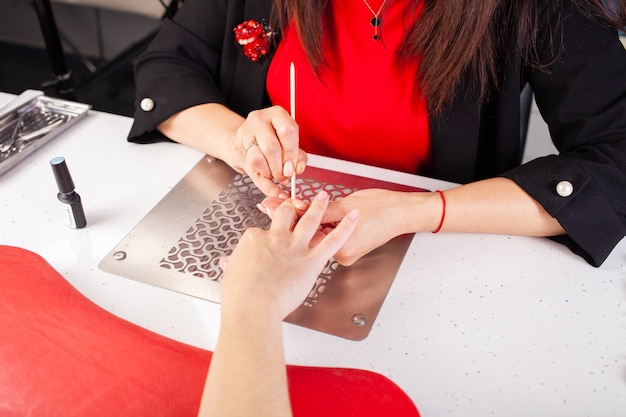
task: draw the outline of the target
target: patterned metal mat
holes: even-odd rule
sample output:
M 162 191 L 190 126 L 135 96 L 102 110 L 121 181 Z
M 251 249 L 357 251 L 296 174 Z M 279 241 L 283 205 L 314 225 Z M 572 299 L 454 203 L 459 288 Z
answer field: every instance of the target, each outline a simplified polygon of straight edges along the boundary
M 204 157 L 194 167 L 98 265 L 105 271 L 150 284 L 219 303 L 221 299 L 220 285 L 222 273 L 217 263 L 220 257 L 231 253 L 245 230 L 250 227 L 269 228 L 270 220 L 255 207 L 264 197 L 248 177 L 237 173 L 222 162 Z M 344 267 L 330 259 L 302 306 L 285 319 L 288 322 L 349 339 L 359 341 L 368 335 L 412 239 L 412 235 L 405 235 L 394 239 L 361 259 L 350 267 Z M 396 184 L 326 170 L 309 166 L 304 174 L 297 179 L 297 195 L 304 200 L 310 200 L 322 189 L 326 190 L 333 200 L 342 198 L 359 189 L 380 188 L 415 191 L 416 189 Z

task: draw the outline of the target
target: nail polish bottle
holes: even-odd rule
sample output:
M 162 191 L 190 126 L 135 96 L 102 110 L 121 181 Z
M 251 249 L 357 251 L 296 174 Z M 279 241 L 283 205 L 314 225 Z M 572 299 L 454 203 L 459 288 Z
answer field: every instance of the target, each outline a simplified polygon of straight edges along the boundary
M 82 228 L 86 226 L 86 220 L 80 196 L 75 190 L 75 187 L 64 158 L 62 157 L 55 157 L 50 162 L 59 191 L 56 198 L 61 202 L 63 209 L 63 219 L 65 224 L 71 228 Z

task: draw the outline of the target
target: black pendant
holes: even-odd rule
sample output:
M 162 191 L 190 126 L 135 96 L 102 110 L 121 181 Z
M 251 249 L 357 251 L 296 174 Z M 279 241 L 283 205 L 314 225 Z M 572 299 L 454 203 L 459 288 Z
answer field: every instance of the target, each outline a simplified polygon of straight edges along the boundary
M 378 16 L 374 16 L 370 21 L 371 26 L 373 26 L 375 30 L 374 31 L 373 40 L 377 41 L 379 38 L 378 32 L 378 28 L 381 24 L 382 22 L 380 18 Z

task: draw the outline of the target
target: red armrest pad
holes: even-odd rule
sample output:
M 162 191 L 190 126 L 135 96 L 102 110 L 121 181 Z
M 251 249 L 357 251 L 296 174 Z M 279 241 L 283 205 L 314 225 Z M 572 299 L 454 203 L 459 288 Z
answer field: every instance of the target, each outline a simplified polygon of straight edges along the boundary
M 94 304 L 79 293 L 43 259 L 30 251 L 0 245 L 0 415 L 5 416 L 142 416 L 195 416 L 197 412 L 212 352 L 190 346 L 159 335 L 119 318 Z M 415 406 L 402 390 L 382 375 L 363 370 L 288 366 L 291 400 L 295 416 L 419 416 Z

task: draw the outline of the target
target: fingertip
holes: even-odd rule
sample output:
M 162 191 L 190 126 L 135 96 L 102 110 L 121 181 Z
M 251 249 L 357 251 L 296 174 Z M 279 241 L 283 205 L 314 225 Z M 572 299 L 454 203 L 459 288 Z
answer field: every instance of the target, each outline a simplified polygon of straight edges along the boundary
M 292 205 L 298 210 L 305 210 L 308 208 L 306 203 L 303 201 L 298 199 L 294 199 L 293 201 L 292 199 Z
M 218 266 L 223 270 L 225 270 L 228 264 L 230 256 L 222 256 L 218 261 Z
M 329 199 L 329 193 L 324 190 L 321 190 L 317 195 L 315 200 L 324 201 Z
M 347 216 L 349 220 L 354 221 L 358 220 L 360 213 L 358 209 L 354 209 L 350 211 Z
M 290 177 L 294 175 L 294 170 L 295 170 L 294 166 L 294 162 L 290 160 L 289 160 L 285 162 L 283 168 L 283 175 L 286 177 Z
M 257 209 L 263 213 L 267 215 L 268 213 L 267 208 L 261 204 L 259 203 L 257 204 L 256 205 Z

